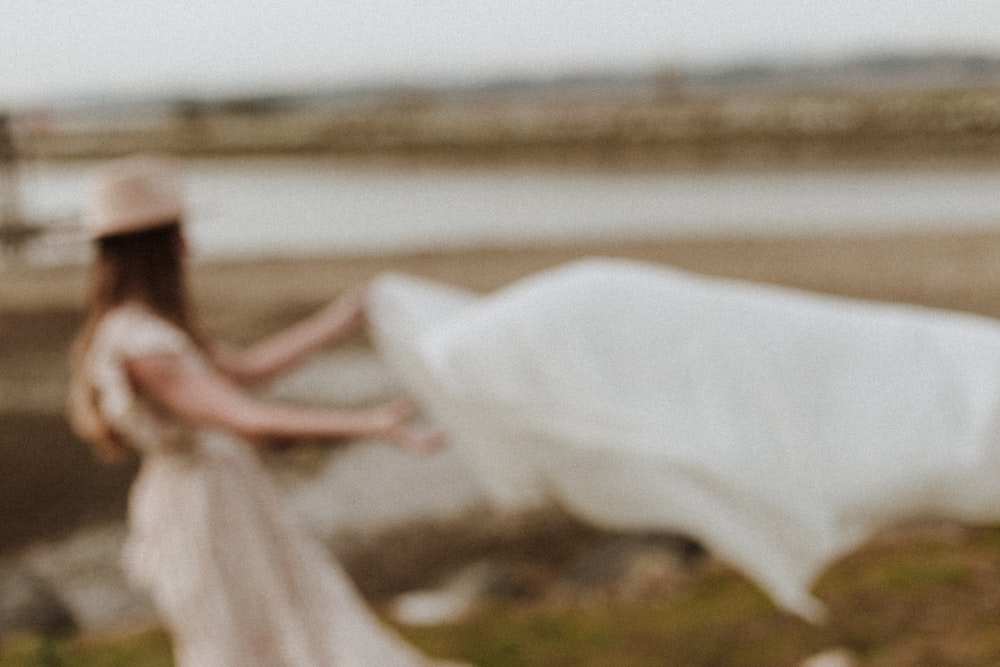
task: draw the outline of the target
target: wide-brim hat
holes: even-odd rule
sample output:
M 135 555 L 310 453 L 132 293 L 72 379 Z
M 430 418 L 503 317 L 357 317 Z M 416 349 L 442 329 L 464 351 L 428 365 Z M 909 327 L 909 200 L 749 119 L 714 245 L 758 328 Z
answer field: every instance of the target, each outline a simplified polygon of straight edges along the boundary
M 157 156 L 134 156 L 114 161 L 105 166 L 96 176 L 92 193 L 84 212 L 82 222 L 89 235 L 93 238 L 112 236 L 142 231 L 180 220 L 184 214 L 184 201 L 177 167 L 171 159 Z

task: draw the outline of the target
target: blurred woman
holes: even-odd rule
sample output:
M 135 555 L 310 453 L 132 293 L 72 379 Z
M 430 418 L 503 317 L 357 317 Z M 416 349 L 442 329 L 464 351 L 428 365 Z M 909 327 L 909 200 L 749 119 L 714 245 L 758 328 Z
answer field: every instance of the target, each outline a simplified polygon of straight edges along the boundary
M 252 448 L 289 439 L 322 439 L 338 445 L 359 437 L 383 439 L 415 453 L 431 452 L 442 444 L 439 434 L 418 432 L 409 425 L 414 406 L 406 400 L 360 410 L 301 407 L 258 400 L 243 387 L 273 378 L 364 325 L 364 291 L 354 292 L 294 326 L 244 350 L 213 343 L 202 333 L 189 303 L 186 284 L 183 198 L 171 164 L 160 159 L 135 157 L 113 163 L 100 175 L 84 221 L 96 244 L 87 318 L 73 351 L 69 413 L 76 432 L 104 459 L 117 460 L 137 451 L 143 460 L 129 499 L 129 537 L 123 559 L 129 576 L 152 596 L 172 634 L 178 665 L 325 667 L 336 665 L 386 667 L 430 664 L 428 660 L 385 627 L 369 611 L 340 568 L 317 545 L 295 530 L 282 512 L 278 495 Z

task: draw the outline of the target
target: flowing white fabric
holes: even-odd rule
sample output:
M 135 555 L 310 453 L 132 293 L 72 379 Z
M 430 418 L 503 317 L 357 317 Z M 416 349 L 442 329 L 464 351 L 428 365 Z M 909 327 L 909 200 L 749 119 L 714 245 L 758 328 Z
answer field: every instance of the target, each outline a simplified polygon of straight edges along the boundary
M 345 574 L 317 545 L 297 530 L 283 513 L 280 496 L 248 443 L 221 432 L 192 427 L 169 416 L 132 389 L 125 362 L 136 355 L 175 354 L 186 364 L 206 364 L 200 351 L 184 333 L 141 307 L 128 305 L 111 312 L 101 322 L 90 351 L 86 370 L 99 394 L 101 411 L 120 434 L 143 455 L 142 467 L 129 497 L 129 536 L 123 561 L 132 580 L 152 595 L 173 636 L 176 663 L 183 667 L 424 667 L 433 664 L 386 627 L 369 611 Z
M 519 508 L 552 501 L 598 525 L 620 529 L 665 529 L 685 532 L 756 580 L 782 608 L 816 621 L 822 617 L 822 606 L 809 592 L 816 578 L 829 563 L 888 523 L 928 515 L 987 522 L 1000 517 L 998 405 L 1000 398 L 1000 324 L 984 318 L 915 307 L 864 302 L 689 274 L 659 266 L 612 260 L 585 260 L 535 276 L 484 297 L 417 278 L 392 273 L 375 281 L 369 315 L 380 351 L 408 388 L 448 430 L 498 504 Z

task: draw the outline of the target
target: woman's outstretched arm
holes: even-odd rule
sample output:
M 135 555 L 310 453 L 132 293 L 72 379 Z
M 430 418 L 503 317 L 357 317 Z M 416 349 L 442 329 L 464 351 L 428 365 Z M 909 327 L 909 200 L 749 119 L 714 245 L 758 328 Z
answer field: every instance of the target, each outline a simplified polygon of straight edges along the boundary
M 345 338 L 355 331 L 362 329 L 366 321 L 365 308 L 367 289 L 361 288 L 348 293 L 305 319 L 246 348 L 238 348 L 220 344 L 212 349 L 213 361 L 219 371 L 239 384 L 252 385 L 268 381 L 293 368 L 316 352 Z
M 131 358 L 126 362 L 129 375 L 137 390 L 167 411 L 179 418 L 193 424 L 232 431 L 253 441 L 265 443 L 293 439 L 338 439 L 368 437 L 384 438 L 407 450 L 419 453 L 433 452 L 444 444 L 443 436 L 438 432 L 419 433 L 407 424 L 416 412 L 416 406 L 410 401 L 398 401 L 367 409 L 334 409 L 296 406 L 257 399 L 230 380 L 208 367 L 191 362 L 173 354 L 155 354 Z

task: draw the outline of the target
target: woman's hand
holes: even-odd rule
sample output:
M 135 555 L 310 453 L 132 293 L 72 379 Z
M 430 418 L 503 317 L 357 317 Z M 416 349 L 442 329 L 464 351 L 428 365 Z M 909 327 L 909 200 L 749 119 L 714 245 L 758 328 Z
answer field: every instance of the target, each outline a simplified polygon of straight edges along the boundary
M 369 296 L 369 286 L 366 284 L 347 292 L 327 305 L 319 311 L 319 315 L 326 323 L 328 327 L 327 338 L 332 342 L 356 330 L 363 329 L 367 323 L 367 307 Z
M 387 437 L 400 448 L 410 453 L 421 455 L 433 454 L 447 446 L 448 440 L 446 433 L 440 430 L 434 430 L 422 432 L 418 432 L 407 426 L 401 426 L 388 433 Z
M 418 407 L 412 400 L 402 399 L 373 409 L 368 413 L 373 435 L 386 438 L 405 451 L 416 454 L 431 454 L 443 448 L 447 443 L 446 435 L 442 431 L 434 430 L 422 432 L 416 430 L 408 422 L 418 413 Z

